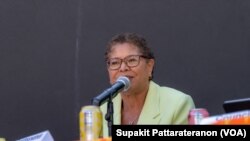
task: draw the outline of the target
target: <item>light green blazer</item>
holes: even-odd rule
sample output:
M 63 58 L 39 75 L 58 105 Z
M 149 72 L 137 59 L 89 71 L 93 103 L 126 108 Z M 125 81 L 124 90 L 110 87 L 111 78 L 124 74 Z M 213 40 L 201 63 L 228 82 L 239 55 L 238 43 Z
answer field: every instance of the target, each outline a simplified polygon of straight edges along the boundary
M 151 80 L 148 93 L 143 107 L 139 118 L 137 124 L 143 125 L 144 124 L 150 125 L 167 124 L 188 124 L 188 116 L 189 110 L 195 107 L 193 100 L 190 95 L 185 94 L 182 92 L 172 88 L 159 86 L 159 85 L 152 81 Z M 114 113 L 113 116 L 113 121 L 114 125 L 118 125 L 121 124 L 121 106 L 122 102 L 120 94 L 119 94 L 112 100 L 113 102 Z M 107 122 L 105 119 L 105 115 L 107 112 L 107 103 L 105 103 L 101 106 L 101 110 L 103 114 L 103 136 L 106 137 L 108 136 L 108 129 Z

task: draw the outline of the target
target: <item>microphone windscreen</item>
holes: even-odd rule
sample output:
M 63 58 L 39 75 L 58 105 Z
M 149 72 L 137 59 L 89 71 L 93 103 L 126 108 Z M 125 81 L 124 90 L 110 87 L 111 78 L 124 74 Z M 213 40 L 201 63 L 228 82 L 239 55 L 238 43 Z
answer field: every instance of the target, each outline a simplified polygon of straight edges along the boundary
M 116 82 L 120 82 L 124 84 L 124 88 L 123 91 L 127 91 L 129 89 L 130 85 L 130 81 L 127 77 L 123 76 L 120 76 L 117 80 Z

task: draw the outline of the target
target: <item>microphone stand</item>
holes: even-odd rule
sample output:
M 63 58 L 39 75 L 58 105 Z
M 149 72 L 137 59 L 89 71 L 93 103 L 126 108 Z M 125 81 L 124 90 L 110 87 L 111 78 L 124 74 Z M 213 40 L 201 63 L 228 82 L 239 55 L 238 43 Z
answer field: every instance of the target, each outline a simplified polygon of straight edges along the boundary
M 109 134 L 110 138 L 112 136 L 112 132 L 113 118 L 113 111 L 114 113 L 113 108 L 112 96 L 109 97 L 107 103 L 108 101 L 107 106 L 107 112 L 105 116 L 105 120 L 106 119 L 108 123 L 107 122 Z

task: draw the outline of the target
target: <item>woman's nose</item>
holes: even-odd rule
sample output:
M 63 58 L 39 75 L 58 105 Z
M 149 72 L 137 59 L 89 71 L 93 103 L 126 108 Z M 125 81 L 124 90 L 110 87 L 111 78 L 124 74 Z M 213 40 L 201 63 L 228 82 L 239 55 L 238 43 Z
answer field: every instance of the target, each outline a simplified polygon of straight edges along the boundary
M 121 71 L 125 71 L 129 69 L 129 68 L 126 63 L 127 62 L 122 61 L 120 69 Z

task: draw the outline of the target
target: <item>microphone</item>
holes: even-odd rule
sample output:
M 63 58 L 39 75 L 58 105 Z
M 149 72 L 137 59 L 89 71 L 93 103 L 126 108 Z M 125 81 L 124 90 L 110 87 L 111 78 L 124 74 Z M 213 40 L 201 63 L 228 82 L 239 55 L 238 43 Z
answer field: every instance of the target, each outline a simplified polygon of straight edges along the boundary
M 99 95 L 92 99 L 92 104 L 98 106 L 102 105 L 102 104 L 108 100 L 108 98 L 112 97 L 113 99 L 119 92 L 123 91 L 127 91 L 129 89 L 130 85 L 130 81 L 127 77 L 123 76 L 120 76 L 113 85 L 109 88 L 105 90 Z

